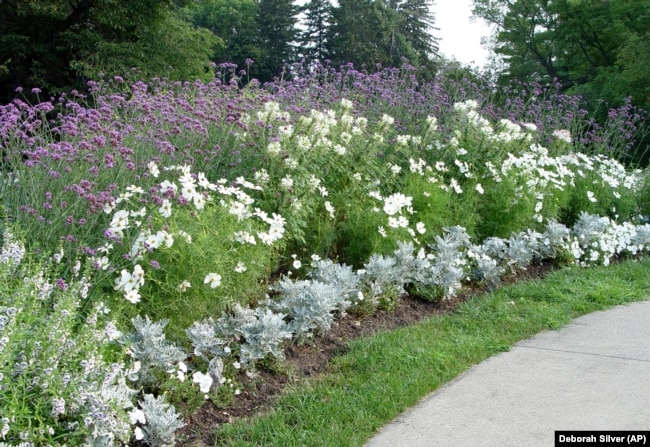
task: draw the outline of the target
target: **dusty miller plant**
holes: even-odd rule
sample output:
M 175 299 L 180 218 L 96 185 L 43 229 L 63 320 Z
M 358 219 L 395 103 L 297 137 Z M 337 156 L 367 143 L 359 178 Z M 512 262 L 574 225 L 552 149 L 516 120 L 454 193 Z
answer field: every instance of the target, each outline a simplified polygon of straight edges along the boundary
M 170 447 L 175 445 L 175 431 L 185 426 L 180 416 L 170 404 L 165 402 L 162 396 L 155 397 L 150 394 L 145 394 L 142 401 L 138 402 L 143 413 L 146 422 L 142 427 L 143 438 L 142 439 L 145 443 L 153 447 Z
M 513 269 L 525 269 L 532 263 L 534 258 L 538 255 L 538 250 L 539 242 L 542 237 L 540 233 L 534 232 L 529 230 L 529 231 L 513 234 L 507 241 L 508 246 L 507 255 L 507 261 L 509 266 Z
M 140 368 L 137 372 L 137 381 L 143 384 L 148 384 L 153 382 L 157 377 L 156 373 L 164 372 L 168 372 L 174 369 L 176 364 L 186 359 L 187 355 L 184 351 L 167 340 L 163 331 L 169 320 L 161 320 L 157 322 L 152 322 L 148 316 L 143 317 L 137 316 L 131 320 L 136 331 L 122 338 L 121 342 L 128 346 L 128 351 L 134 360 L 139 363 Z
M 467 253 L 468 257 L 473 261 L 472 275 L 475 280 L 485 282 L 489 289 L 493 289 L 500 284 L 501 277 L 505 272 L 505 268 L 498 258 L 494 258 L 485 253 L 483 246 L 472 246 Z
M 542 235 L 542 240 L 539 248 L 540 256 L 545 259 L 554 259 L 561 255 L 562 253 L 567 252 L 570 242 L 571 234 L 570 230 L 564 225 L 554 220 L 552 220 L 547 223 L 546 229 Z
M 327 258 L 326 260 L 313 261 L 311 265 L 313 269 L 309 274 L 310 278 L 325 283 L 330 284 L 337 288 L 343 299 L 340 303 L 350 302 L 354 303 L 362 287 L 359 275 L 349 266 L 345 264 L 337 264 Z M 337 310 L 343 315 L 346 310 L 340 306 Z
M 334 320 L 335 314 L 339 314 L 352 304 L 344 298 L 344 294 L 334 284 L 311 280 L 291 281 L 283 278 L 274 288 L 281 296 L 280 300 L 272 303 L 272 308 L 276 311 L 287 313 L 289 320 L 288 327 L 294 334 L 298 343 L 302 343 L 313 336 L 314 331 L 323 334 L 329 330 Z
M 216 322 L 218 335 L 237 340 L 244 340 L 240 346 L 240 362 L 246 366 L 252 366 L 256 360 L 264 359 L 269 354 L 278 359 L 284 359 L 283 342 L 292 338 L 292 334 L 285 320 L 286 315 L 274 313 L 271 309 L 261 306 L 255 309 L 245 308 L 236 303 L 232 312 L 221 317 Z
M 402 279 L 395 258 L 389 256 L 385 256 L 373 253 L 361 272 L 361 280 L 364 287 L 368 289 L 370 293 L 370 298 L 373 304 L 378 304 L 382 300 L 386 301 L 386 304 L 390 305 L 392 301 L 397 301 L 400 294 L 404 293 L 404 288 L 405 284 Z
M 227 356 L 225 348 L 227 344 L 227 339 L 217 337 L 218 328 L 215 322 L 211 317 L 200 322 L 196 322 L 185 331 L 194 348 L 194 354 L 207 361 L 215 356 Z
M 435 236 L 435 243 L 430 245 L 432 249 L 432 261 L 430 270 L 431 280 L 431 285 L 437 286 L 440 290 L 443 297 L 448 298 L 454 296 L 458 290 L 463 286 L 461 282 L 467 275 L 467 258 L 466 251 L 472 245 L 469 236 L 464 228 L 459 226 L 449 227 L 444 229 L 444 236 Z
M 417 254 L 414 254 L 415 248 L 414 244 L 410 241 L 406 242 L 398 241 L 398 249 L 392 253 L 396 262 L 396 267 L 399 272 L 400 281 L 407 284 L 424 284 L 430 282 L 429 273 L 431 262 L 425 253 L 424 249 L 420 249 Z

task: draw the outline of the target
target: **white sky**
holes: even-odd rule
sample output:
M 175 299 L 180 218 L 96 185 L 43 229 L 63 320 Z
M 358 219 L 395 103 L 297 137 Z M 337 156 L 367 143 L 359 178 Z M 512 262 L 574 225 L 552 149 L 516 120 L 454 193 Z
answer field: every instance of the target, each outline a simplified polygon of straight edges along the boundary
M 440 29 L 434 33 L 440 38 L 439 45 L 441 54 L 449 58 L 454 58 L 460 62 L 481 67 L 486 64 L 489 54 L 487 50 L 483 49 L 480 43 L 481 37 L 490 35 L 490 28 L 480 20 L 470 23 L 472 0 L 435 0 L 433 11 L 435 13 L 436 27 Z

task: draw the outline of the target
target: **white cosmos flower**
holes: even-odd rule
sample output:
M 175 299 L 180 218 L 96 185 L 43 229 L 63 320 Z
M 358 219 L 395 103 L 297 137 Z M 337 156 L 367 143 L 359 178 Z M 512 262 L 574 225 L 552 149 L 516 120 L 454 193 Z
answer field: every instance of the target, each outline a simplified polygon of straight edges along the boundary
M 130 423 L 133 425 L 138 424 L 136 423 L 146 424 L 146 418 L 144 412 L 140 409 L 136 408 L 128 413 Z
M 193 202 L 196 208 L 199 210 L 203 209 L 205 206 L 205 199 L 203 195 L 199 193 L 195 193 L 193 197 Z
M 179 230 L 177 233 L 177 234 L 185 239 L 188 244 L 191 244 L 192 242 L 192 236 L 183 230 Z
M 188 288 L 191 288 L 191 284 L 188 280 L 184 280 L 184 281 L 177 286 L 177 287 L 181 292 L 185 292 Z
M 281 179 L 280 186 L 284 189 L 290 189 L 293 187 L 294 183 L 293 179 L 289 176 L 288 175 Z
M 248 269 L 242 261 L 238 261 L 237 265 L 234 269 L 235 272 L 238 273 L 243 273 Z
M 144 241 L 144 245 L 147 249 L 152 250 L 154 250 L 158 248 L 162 243 L 164 239 L 164 238 L 161 232 L 158 232 L 154 235 L 150 235 L 146 237 Z
M 128 228 L 129 224 L 129 212 L 125 210 L 120 210 L 115 213 L 112 219 L 110 227 L 113 230 L 120 232 L 123 230 Z
M 144 192 L 143 188 L 139 186 L 133 185 L 129 185 L 131 186 L 127 186 L 126 189 L 127 191 L 133 194 L 143 194 Z
M 247 232 L 244 231 L 234 232 L 233 236 L 235 240 L 236 241 L 243 244 L 248 243 L 252 245 L 256 245 L 256 241 L 254 236 Z
M 569 130 L 565 129 L 561 129 L 559 130 L 555 130 L 552 135 L 558 139 L 567 143 L 571 143 L 572 141 L 571 133 Z
M 280 142 L 270 142 L 267 147 L 267 151 L 269 154 L 276 155 L 280 153 L 281 151 L 281 146 Z
M 205 277 L 204 281 L 204 284 L 209 284 L 211 288 L 215 288 L 219 286 L 222 278 L 221 275 L 214 273 L 210 273 Z
M 165 180 L 160 184 L 160 188 L 159 192 L 162 196 L 163 195 L 170 193 L 176 194 L 178 187 L 176 184 L 172 183 L 167 180 Z
M 454 190 L 457 194 L 461 194 L 463 192 L 461 187 L 460 185 L 455 178 L 452 178 L 450 182 L 450 185 Z
M 136 264 L 134 270 L 132 274 L 125 269 L 122 270 L 120 278 L 116 279 L 116 284 L 114 288 L 116 290 L 122 290 L 126 293 L 137 289 L 144 284 L 144 272 L 140 265 Z
M 587 191 L 587 196 L 589 200 L 590 201 L 595 203 L 597 200 L 593 192 L 591 191 Z
M 193 375 L 193 382 L 199 385 L 199 387 L 202 393 L 208 393 L 212 387 L 213 381 L 212 377 L 208 374 L 204 374 L 197 370 Z
M 335 209 L 332 204 L 328 201 L 326 201 L 324 205 L 331 218 L 334 218 L 335 216 Z
M 159 176 L 160 172 L 160 171 L 157 165 L 154 161 L 150 161 L 147 166 L 152 176 L 156 178 Z
M 137 304 L 141 300 L 141 296 L 138 291 L 138 290 L 134 289 L 129 291 L 124 294 L 124 298 L 128 301 L 133 304 Z
M 423 234 L 426 232 L 425 224 L 422 222 L 418 222 L 416 225 L 416 229 L 418 233 Z
M 170 217 L 172 213 L 171 202 L 167 199 L 163 199 L 162 205 L 159 209 L 159 213 L 160 213 L 162 217 L 166 218 Z

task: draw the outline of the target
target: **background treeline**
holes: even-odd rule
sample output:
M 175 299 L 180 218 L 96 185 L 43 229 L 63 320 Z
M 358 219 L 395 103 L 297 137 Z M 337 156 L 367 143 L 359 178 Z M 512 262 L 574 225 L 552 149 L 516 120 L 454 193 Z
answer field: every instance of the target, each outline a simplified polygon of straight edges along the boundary
M 0 88 L 5 100 L 19 84 L 26 88 L 35 86 L 50 91 L 83 87 L 86 79 L 94 79 L 101 73 L 122 75 L 135 67 L 140 77 L 164 77 L 174 80 L 208 79 L 215 74 L 210 63 L 232 62 L 245 69 L 247 58 L 255 62 L 249 67 L 249 76 L 265 82 L 280 74 L 285 64 L 301 60 L 330 60 L 335 64 L 352 62 L 358 67 L 364 65 L 373 70 L 377 63 L 384 66 L 399 65 L 404 57 L 414 64 L 427 66 L 430 70 L 438 49 L 433 31 L 434 17 L 430 9 L 431 0 L 341 0 L 335 8 L 326 0 L 312 0 L 301 6 L 291 0 L 201 0 L 197 1 L 151 0 L 5 0 L 0 3 Z
M 372 72 L 382 67 L 399 66 L 404 59 L 418 68 L 419 75 L 429 78 L 440 75 L 496 81 L 501 87 L 513 82 L 538 81 L 543 88 L 558 85 L 564 93 L 582 95 L 590 111 L 601 110 L 603 119 L 611 107 L 621 106 L 628 97 L 632 105 L 648 109 L 650 103 L 650 2 L 643 0 L 474 0 L 473 16 L 495 26 L 489 44 L 494 52 L 494 60 L 481 74 L 470 68 L 447 63 L 439 57 L 433 0 L 204 0 L 2 0 L 0 4 L 0 102 L 13 99 L 16 87 L 22 86 L 27 93 L 34 86 L 49 94 L 83 88 L 88 79 L 96 79 L 101 75 L 124 75 L 136 68 L 135 78 L 159 77 L 174 80 L 210 79 L 214 76 L 215 64 L 232 63 L 247 71 L 246 79 L 269 81 L 279 76 L 292 76 L 285 68 L 295 62 L 327 61 L 335 67 L 352 62 L 355 68 Z

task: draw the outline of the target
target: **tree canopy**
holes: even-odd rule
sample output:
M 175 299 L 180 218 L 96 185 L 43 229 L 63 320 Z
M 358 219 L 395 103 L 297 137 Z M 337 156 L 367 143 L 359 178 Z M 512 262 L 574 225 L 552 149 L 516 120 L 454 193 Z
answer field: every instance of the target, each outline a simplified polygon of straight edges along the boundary
M 221 42 L 216 36 L 204 30 L 195 29 L 177 15 L 177 3 L 171 0 L 3 0 L 0 4 L 0 88 L 5 98 L 17 85 L 33 86 L 52 91 L 83 86 L 83 79 L 98 76 L 100 72 L 119 72 L 135 67 L 140 69 L 144 77 L 153 75 L 187 79 L 205 76 L 208 72 L 211 52 Z
M 548 82 L 559 81 L 569 93 L 581 93 L 591 103 L 601 98 L 613 104 L 620 104 L 625 97 L 631 97 L 634 104 L 650 107 L 650 43 L 650 2 L 638 0 L 474 0 L 473 14 L 496 27 L 494 52 L 504 57 L 505 69 L 500 73 L 501 81 L 538 79 Z

